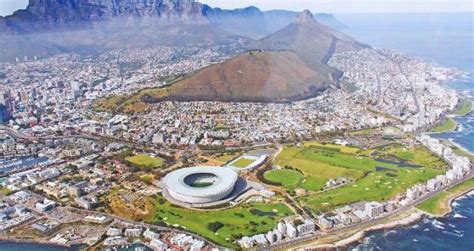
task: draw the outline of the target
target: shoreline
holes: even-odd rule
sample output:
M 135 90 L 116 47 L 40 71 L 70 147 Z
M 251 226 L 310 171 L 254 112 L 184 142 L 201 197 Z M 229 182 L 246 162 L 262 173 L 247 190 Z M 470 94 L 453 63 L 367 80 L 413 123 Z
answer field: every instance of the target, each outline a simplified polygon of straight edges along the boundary
M 25 240 L 21 239 L 0 237 L 0 248 L 2 244 L 20 244 L 29 245 L 27 244 L 35 245 L 39 245 L 53 247 L 63 248 L 68 249 L 72 247 L 70 245 L 62 244 L 55 243 L 41 240 Z
M 436 218 L 443 218 L 448 216 L 449 214 L 453 212 L 453 208 L 452 204 L 458 199 L 459 199 L 472 191 L 474 191 L 474 187 L 471 187 L 464 190 L 459 191 L 459 192 L 448 197 L 447 203 L 446 204 L 448 208 L 447 212 L 446 212 L 442 214 L 432 214 L 424 211 L 420 209 L 418 210 L 428 216 Z
M 471 155 L 474 155 L 474 153 L 472 152 L 468 149 L 458 143 L 455 142 L 454 139 L 451 138 L 446 140 L 450 141 L 448 142 L 450 143 L 454 146 L 458 148 Z
M 315 240 L 315 244 L 313 245 L 310 243 L 301 245 L 290 250 L 300 250 L 311 249 L 318 250 L 333 249 L 340 250 L 338 249 L 346 250 L 351 244 L 359 243 L 371 233 L 384 230 L 389 230 L 411 225 L 423 219 L 427 215 L 422 212 L 415 209 L 410 210 L 410 213 L 402 213 L 392 217 L 397 219 L 390 222 L 381 223 L 364 229 L 361 229 L 353 233 L 348 233 L 347 237 L 334 241 L 328 243 L 324 243 L 318 244 L 317 242 L 325 239 Z
M 365 229 L 362 229 L 352 234 L 349 234 L 348 237 L 337 240 L 330 243 L 326 243 L 313 245 L 309 244 L 304 244 L 291 249 L 296 250 L 313 249 L 317 250 L 334 249 L 341 249 L 346 250 L 350 245 L 354 244 L 359 243 L 364 239 L 370 234 L 374 232 L 385 230 L 396 229 L 401 227 L 410 226 L 421 220 L 426 217 L 441 218 L 446 217 L 453 212 L 453 202 L 467 194 L 474 191 L 474 187 L 470 187 L 470 188 L 460 191 L 457 193 L 450 196 L 448 202 L 449 211 L 441 215 L 436 215 L 425 212 L 415 207 L 411 210 L 410 214 L 406 217 L 401 217 L 405 214 L 402 213 L 392 217 L 398 219 L 393 221 L 374 225 Z M 314 241 L 317 242 L 318 240 Z

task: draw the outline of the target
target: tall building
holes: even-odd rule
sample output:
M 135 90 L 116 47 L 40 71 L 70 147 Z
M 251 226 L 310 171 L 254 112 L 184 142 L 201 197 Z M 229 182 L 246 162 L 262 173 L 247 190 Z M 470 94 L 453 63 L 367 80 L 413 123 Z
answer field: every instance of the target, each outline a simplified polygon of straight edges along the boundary
M 2 104 L 0 104 L 0 123 L 3 123 L 7 121 L 8 119 L 6 106 Z
M 2 123 L 6 122 L 10 119 L 10 115 L 12 110 L 10 97 L 9 97 L 8 93 L 6 93 L 0 92 L 0 123 Z

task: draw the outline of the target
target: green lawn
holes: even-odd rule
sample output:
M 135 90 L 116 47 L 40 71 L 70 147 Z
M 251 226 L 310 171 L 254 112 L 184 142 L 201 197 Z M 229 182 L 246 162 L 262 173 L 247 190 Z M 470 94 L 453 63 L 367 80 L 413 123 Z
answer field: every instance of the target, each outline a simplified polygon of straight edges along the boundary
M 450 118 L 446 118 L 443 122 L 443 123 L 440 124 L 431 129 L 431 132 L 438 132 L 436 133 L 451 131 L 456 129 L 457 125 L 456 121 Z
M 380 201 L 389 199 L 413 185 L 427 180 L 445 171 L 446 164 L 440 159 L 423 147 L 419 146 L 408 149 L 400 145 L 395 144 L 382 148 L 372 149 L 363 151 L 356 148 L 340 147 L 331 145 L 306 144 L 302 147 L 286 146 L 280 155 L 275 159 L 275 164 L 300 169 L 304 175 L 304 179 L 295 186 L 312 191 L 320 191 L 328 180 L 343 176 L 353 179 L 355 184 L 351 184 L 324 192 L 313 194 L 300 198 L 301 204 L 317 212 L 328 211 L 340 206 L 359 201 L 367 200 Z
M 294 214 L 285 204 L 279 203 L 259 203 L 247 204 L 233 208 L 213 211 L 199 211 L 173 206 L 161 196 L 157 196 L 154 217 L 148 221 L 155 222 L 163 221 L 171 225 L 176 224 L 205 237 L 223 246 L 231 248 L 238 248 L 237 244 L 232 241 L 239 239 L 243 236 L 253 235 L 261 233 L 265 233 L 274 228 L 279 220 L 283 217 Z M 208 228 L 208 224 L 219 222 L 224 225 L 215 233 Z
M 465 116 L 469 114 L 473 109 L 473 105 L 471 100 L 466 100 L 468 99 L 464 100 L 462 105 L 461 106 L 458 110 L 456 110 L 454 114 L 460 116 Z
M 450 209 L 449 201 L 451 197 L 464 192 L 474 189 L 474 178 L 464 182 L 446 191 L 440 193 L 419 205 L 418 204 L 417 208 L 430 214 L 440 216 L 449 213 Z
M 236 161 L 230 164 L 234 167 L 240 168 L 244 168 L 248 166 L 254 162 L 255 160 L 253 159 L 245 158 L 241 158 Z
M 11 190 L 8 189 L 8 188 L 0 186 L 0 194 L 5 195 L 9 195 L 11 194 Z
M 239 153 L 224 153 L 220 154 L 217 154 L 214 158 L 222 162 L 226 163 L 230 161 L 236 157 Z
M 271 170 L 264 173 L 264 177 L 266 180 L 278 183 L 285 187 L 290 187 L 295 186 L 304 178 L 302 174 L 299 172 L 294 170 L 286 169 L 281 169 L 277 170 Z
M 148 155 L 144 154 L 138 154 L 140 155 L 135 155 L 131 157 L 126 158 L 126 160 L 135 165 L 142 168 L 147 169 L 152 169 L 161 168 L 164 164 L 165 163 L 163 159 L 155 157 L 152 157 Z

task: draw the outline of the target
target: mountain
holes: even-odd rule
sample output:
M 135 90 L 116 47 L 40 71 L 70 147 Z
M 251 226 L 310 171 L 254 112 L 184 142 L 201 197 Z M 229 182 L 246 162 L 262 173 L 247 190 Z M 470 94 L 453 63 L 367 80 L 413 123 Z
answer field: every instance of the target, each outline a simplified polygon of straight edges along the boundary
M 254 38 L 259 38 L 274 32 L 289 24 L 298 12 L 278 10 L 264 12 L 253 6 L 241 9 L 227 10 L 216 8 L 191 0 L 124 0 L 120 1 L 114 0 L 30 0 L 26 10 L 18 10 L 12 15 L 5 17 L 0 17 L 0 34 L 26 34 L 55 31 L 67 31 L 92 28 L 95 23 L 111 21 L 115 19 L 124 20 L 135 20 L 131 23 L 135 26 L 138 19 L 146 24 L 154 23 L 159 24 L 185 23 L 200 24 L 210 22 L 217 27 L 236 35 Z M 330 14 L 317 14 L 315 19 L 333 28 L 339 28 L 343 26 Z M 122 21 L 123 25 L 129 25 L 131 21 Z
M 362 49 L 366 46 L 357 42 L 352 38 L 334 30 L 317 22 L 311 12 L 305 11 L 296 16 L 292 22 L 282 29 L 250 45 L 251 52 L 240 56 L 220 64 L 213 65 L 198 72 L 192 76 L 171 86 L 166 96 L 155 99 L 148 97 L 146 102 L 154 102 L 164 100 L 195 101 L 235 101 L 274 102 L 285 102 L 305 99 L 319 95 L 323 91 L 332 87 L 337 88 L 342 72 L 327 65 L 327 62 L 334 52 L 338 52 Z
M 0 22 L 0 32 L 12 34 L 24 34 L 55 30 L 59 28 L 65 30 L 90 27 L 94 22 L 107 21 L 116 18 L 124 19 L 127 18 L 141 18 L 145 19 L 151 17 L 155 19 L 159 19 L 161 23 L 169 23 L 178 21 L 193 22 L 206 22 L 205 14 L 211 7 L 192 0 L 127 0 L 123 1 L 107 0 L 29 0 L 29 4 L 25 10 L 18 10 L 12 15 L 3 18 L 3 22 Z
M 257 7 L 247 7 L 247 8 L 228 10 L 223 10 L 218 8 L 210 9 L 206 14 L 207 18 L 218 27 L 224 30 L 237 35 L 257 39 L 261 38 L 269 34 L 273 33 L 290 24 L 299 13 L 297 12 L 282 10 L 274 10 L 262 12 Z M 334 29 L 341 29 L 347 27 L 341 23 L 331 14 L 319 13 L 314 17 L 317 21 L 325 25 Z
M 145 102 L 154 102 L 166 100 L 189 101 L 215 101 L 256 102 L 286 102 L 304 99 L 316 96 L 321 92 L 327 89 L 335 81 L 331 72 L 310 68 L 294 52 L 266 52 L 252 51 L 222 63 L 205 68 L 188 78 L 172 85 L 169 89 L 166 97 L 155 99 L 145 98 Z
M 296 16 L 293 22 L 276 32 L 259 40 L 252 48 L 268 51 L 288 50 L 293 51 L 304 61 L 309 65 L 315 68 L 326 68 L 332 70 L 326 64 L 330 57 L 335 53 L 354 50 L 358 50 L 369 47 L 360 43 L 351 37 L 344 34 L 319 23 L 314 17 L 310 11 L 306 10 Z

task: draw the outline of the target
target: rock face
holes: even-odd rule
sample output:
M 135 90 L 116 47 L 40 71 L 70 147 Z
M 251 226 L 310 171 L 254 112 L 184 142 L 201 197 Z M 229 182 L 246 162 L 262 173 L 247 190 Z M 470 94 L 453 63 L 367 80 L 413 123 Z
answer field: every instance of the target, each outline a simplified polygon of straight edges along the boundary
M 256 7 L 252 7 L 230 10 L 226 10 L 218 8 L 212 8 L 207 5 L 191 0 L 30 0 L 26 10 L 19 10 L 12 15 L 4 18 L 0 16 L 0 34 L 25 34 L 54 31 L 69 30 L 75 30 L 90 27 L 96 22 L 135 18 L 148 20 L 152 23 L 166 24 L 179 22 L 192 23 L 211 23 L 217 27 L 236 35 L 254 38 L 259 38 L 276 31 L 287 25 L 298 14 L 295 12 L 278 10 L 263 12 Z M 330 25 L 342 26 L 333 16 L 326 14 L 317 14 L 315 19 Z
M 295 23 L 299 23 L 314 22 L 315 20 L 313 14 L 308 10 L 304 10 L 303 12 L 299 13 L 296 17 L 294 21 Z
M 17 33 L 28 33 L 42 31 L 46 31 L 57 28 L 63 28 L 68 29 L 82 27 L 90 25 L 94 22 L 110 20 L 116 18 L 155 18 L 162 22 L 174 22 L 178 21 L 189 22 L 206 22 L 205 14 L 211 9 L 209 6 L 191 0 L 91 0 L 30 0 L 26 10 L 19 10 L 12 15 L 4 18 L 4 22 L 7 28 L 4 32 Z M 2 25 L 0 20 L 0 33 L 2 29 Z

